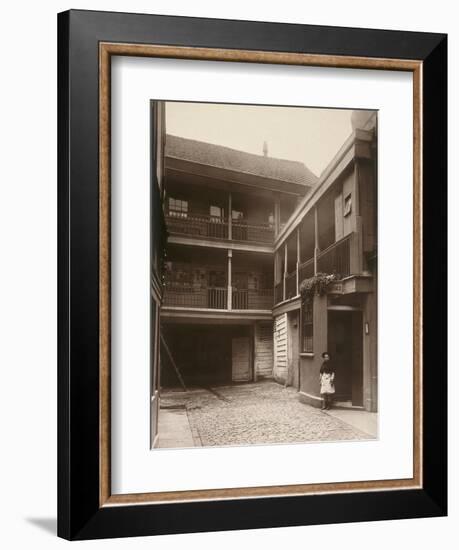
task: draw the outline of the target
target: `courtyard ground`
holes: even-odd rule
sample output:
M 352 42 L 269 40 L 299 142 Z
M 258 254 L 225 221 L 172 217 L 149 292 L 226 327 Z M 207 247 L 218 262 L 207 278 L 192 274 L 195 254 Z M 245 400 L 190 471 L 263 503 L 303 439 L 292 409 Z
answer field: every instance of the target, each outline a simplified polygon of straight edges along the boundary
M 297 392 L 294 388 L 282 386 L 272 381 L 191 389 L 185 392 L 178 390 L 161 391 L 161 406 L 159 418 L 159 448 L 286 443 L 296 443 L 316 441 L 360 440 L 374 439 L 376 435 L 376 414 L 353 410 L 341 411 L 337 409 L 322 411 L 299 401 Z

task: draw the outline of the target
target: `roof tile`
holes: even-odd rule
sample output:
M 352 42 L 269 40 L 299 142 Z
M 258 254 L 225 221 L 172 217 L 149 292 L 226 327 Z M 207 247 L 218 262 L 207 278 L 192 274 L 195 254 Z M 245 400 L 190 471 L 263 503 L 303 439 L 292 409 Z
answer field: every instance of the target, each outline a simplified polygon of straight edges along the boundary
M 165 148 L 165 156 L 225 169 L 231 170 L 312 187 L 316 184 L 319 178 L 301 162 L 275 158 L 262 155 L 258 155 L 237 150 L 227 147 L 167 134 Z

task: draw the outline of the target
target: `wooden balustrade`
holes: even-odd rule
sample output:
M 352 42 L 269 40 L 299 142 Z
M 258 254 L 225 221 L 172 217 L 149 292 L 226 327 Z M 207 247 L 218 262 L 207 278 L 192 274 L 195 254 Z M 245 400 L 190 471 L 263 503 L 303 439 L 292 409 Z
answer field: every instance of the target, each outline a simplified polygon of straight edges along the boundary
M 350 275 L 350 243 L 352 235 L 351 234 L 334 243 L 322 251 L 318 253 L 317 260 L 317 268 L 318 272 L 338 275 L 342 278 Z
M 166 283 L 163 304 L 165 306 L 217 309 L 227 309 L 228 305 L 227 301 L 228 293 L 227 288 L 221 287 L 200 287 L 196 288 L 190 285 L 182 285 L 178 283 Z M 263 310 L 268 310 L 272 308 L 273 304 L 273 289 L 232 289 L 232 309 L 239 310 L 248 310 L 252 309 Z
M 269 289 L 254 289 L 248 291 L 248 309 L 270 310 L 273 306 L 273 288 Z
M 165 216 L 168 231 L 172 234 L 176 234 L 202 238 L 222 239 L 229 240 L 229 226 L 227 218 L 220 218 L 207 215 L 191 215 L 181 216 L 169 214 Z M 272 244 L 274 240 L 274 228 L 269 224 L 255 224 L 243 221 L 232 221 L 232 240 L 253 242 L 267 244 Z
M 274 288 L 274 300 L 275 304 L 277 304 L 283 301 L 283 281 L 277 283 Z
M 233 240 L 258 242 L 270 244 L 273 243 L 274 237 L 274 228 L 268 224 L 255 224 L 243 221 L 232 221 L 232 236 Z
M 299 265 L 299 286 L 300 286 L 303 280 L 310 278 L 314 276 L 314 258 L 312 258 L 304 262 Z
M 227 309 L 227 288 L 209 287 L 208 286 L 207 291 L 208 304 L 207 307 L 211 309 Z
M 294 272 L 286 274 L 285 277 L 286 296 L 285 299 L 289 299 L 295 297 L 297 294 L 297 282 L 296 278 L 297 276 L 296 269 Z
M 341 278 L 347 277 L 352 273 L 359 273 L 358 262 L 359 247 L 356 233 L 352 233 L 317 253 L 317 272 L 337 275 Z M 297 296 L 297 270 L 284 274 L 284 280 L 275 285 L 274 290 L 274 305 Z M 306 279 L 313 277 L 315 273 L 314 267 L 315 261 L 314 257 L 298 265 L 298 291 L 302 282 Z M 284 282 L 285 284 L 285 297 L 284 294 Z
M 248 289 L 238 289 L 232 288 L 232 309 L 248 309 Z
M 195 288 L 189 285 L 181 285 L 174 283 L 166 283 L 163 301 L 163 305 L 167 306 L 182 307 L 203 308 L 207 308 L 207 293 L 205 288 Z
M 227 239 L 228 237 L 228 224 L 227 219 L 215 217 L 209 215 L 183 216 L 177 216 L 168 214 L 165 217 L 167 228 L 170 233 L 196 237 Z

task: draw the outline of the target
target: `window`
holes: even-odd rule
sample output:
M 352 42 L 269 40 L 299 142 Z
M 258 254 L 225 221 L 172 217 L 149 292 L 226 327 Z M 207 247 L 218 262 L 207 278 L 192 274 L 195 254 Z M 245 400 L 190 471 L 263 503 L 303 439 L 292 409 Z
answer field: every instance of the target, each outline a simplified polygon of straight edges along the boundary
M 174 262 L 166 262 L 167 274 L 167 279 L 168 287 L 171 288 L 188 286 L 192 286 L 193 282 L 193 272 L 192 267 L 182 263 Z
M 301 348 L 302 352 L 309 353 L 313 353 L 313 302 L 303 302 L 301 310 Z
M 169 215 L 173 217 L 183 218 L 187 218 L 188 212 L 188 201 L 169 197 L 168 208 L 169 206 Z
M 345 217 L 349 215 L 351 213 L 352 209 L 352 196 L 353 195 L 349 194 L 345 197 L 344 202 L 344 211 L 343 213 Z
M 236 210 L 232 210 L 232 220 L 238 222 L 236 221 L 240 221 L 244 219 L 244 213 L 241 211 Z
M 216 206 L 212 205 L 214 206 L 210 206 L 210 217 L 216 220 L 222 220 L 224 217 L 224 211 L 222 207 Z

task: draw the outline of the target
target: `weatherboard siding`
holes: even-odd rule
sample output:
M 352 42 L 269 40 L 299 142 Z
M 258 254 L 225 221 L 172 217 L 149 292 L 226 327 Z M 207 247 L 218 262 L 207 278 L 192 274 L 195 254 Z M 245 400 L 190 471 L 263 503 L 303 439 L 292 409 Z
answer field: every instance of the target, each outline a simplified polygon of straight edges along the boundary
M 287 374 L 288 364 L 287 332 L 287 314 L 281 314 L 275 318 L 274 325 L 274 333 L 273 337 L 274 345 L 274 378 L 280 382 L 285 382 Z

